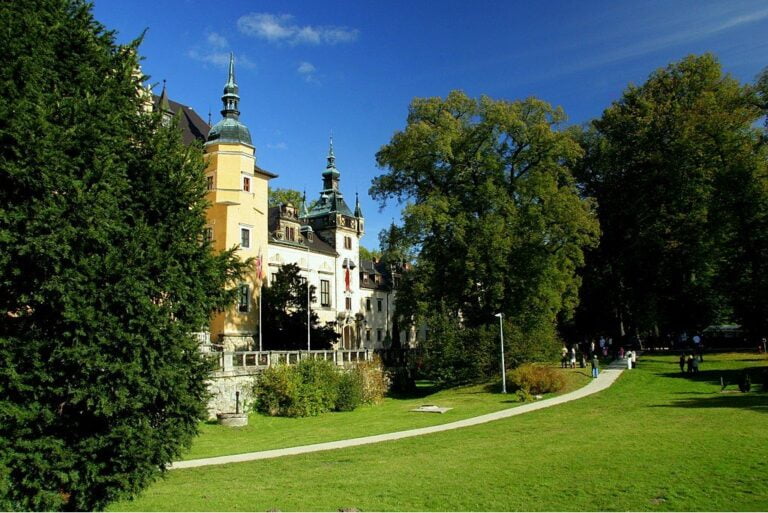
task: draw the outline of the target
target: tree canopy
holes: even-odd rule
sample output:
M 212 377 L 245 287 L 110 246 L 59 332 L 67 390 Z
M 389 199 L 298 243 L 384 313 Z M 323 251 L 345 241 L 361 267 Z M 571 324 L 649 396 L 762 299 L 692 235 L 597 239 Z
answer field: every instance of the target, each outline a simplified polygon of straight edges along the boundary
M 753 302 L 766 289 L 759 282 L 763 267 L 765 224 L 761 209 L 765 201 L 765 147 L 761 147 L 759 131 L 753 126 L 761 114 L 749 89 L 723 73 L 715 57 L 708 55 L 688 57 L 655 72 L 641 87 L 632 86 L 580 135 L 586 155 L 576 172 L 586 194 L 596 198 L 603 235 L 599 250 L 591 251 L 579 319 L 588 328 L 621 334 L 625 332 L 649 334 L 702 329 L 711 323 L 734 318 L 750 324 L 750 306 L 765 305 L 764 301 Z
M 425 318 L 437 303 L 444 305 L 441 314 L 461 318 L 464 326 L 481 326 L 492 322 L 494 313 L 501 312 L 519 328 L 520 337 L 538 333 L 542 345 L 553 345 L 557 315 L 568 315 L 576 305 L 579 281 L 575 271 L 583 262 L 583 250 L 597 243 L 598 227 L 591 202 L 579 196 L 570 168 L 582 152 L 570 133 L 557 129 L 565 119 L 563 111 L 535 98 L 518 101 L 471 98 L 456 90 L 444 98 L 413 99 L 405 128 L 377 153 L 377 163 L 388 171 L 374 179 L 370 194 L 382 202 L 394 198 L 405 203 L 402 232 L 420 252 L 411 271 L 404 275 L 398 294 L 397 310 L 402 319 Z
M 146 114 L 135 44 L 118 46 L 112 34 L 93 19 L 89 4 L 75 0 L 32 0 L 28 2 L 3 2 L 0 12 L 4 34 L 0 56 L 0 293 L 0 509 L 47 510 L 100 510 L 115 500 L 134 495 L 149 484 L 189 444 L 205 411 L 208 362 L 202 358 L 192 333 L 207 324 L 211 310 L 227 307 L 234 299 L 232 288 L 244 269 L 232 253 L 214 254 L 204 238 L 205 189 L 201 148 L 184 146 L 174 122 L 166 126 L 158 116 Z
M 301 278 L 299 267 L 295 264 L 284 264 L 278 271 L 269 286 L 262 287 L 262 306 L 263 346 L 265 350 L 305 350 L 307 346 L 307 299 L 309 294 L 310 303 L 316 303 L 315 287 L 311 286 L 307 291 L 308 284 Z M 310 311 L 310 333 L 312 350 L 330 349 L 332 344 L 339 336 L 330 325 L 321 326 L 316 312 Z
M 269 206 L 277 206 L 281 204 L 291 204 L 298 209 L 304 202 L 303 194 L 299 191 L 287 188 L 272 188 L 270 187 L 268 191 L 268 200 Z

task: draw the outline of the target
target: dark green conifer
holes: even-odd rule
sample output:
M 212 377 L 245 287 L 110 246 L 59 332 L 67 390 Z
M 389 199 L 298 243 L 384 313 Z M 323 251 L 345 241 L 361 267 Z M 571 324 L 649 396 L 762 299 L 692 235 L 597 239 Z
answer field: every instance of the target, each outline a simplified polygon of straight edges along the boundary
M 0 43 L 0 484 L 0 509 L 51 510 L 94 510 L 143 490 L 189 444 L 204 413 L 207 367 L 191 334 L 205 325 L 212 309 L 224 307 L 234 297 L 226 289 L 243 271 L 231 252 L 215 255 L 202 237 L 205 206 L 201 148 L 183 146 L 178 129 L 145 112 L 135 44 L 117 45 L 113 35 L 92 18 L 90 5 L 76 0 L 33 0 L 26 2 L 3 2 L 0 11 L 3 36 Z

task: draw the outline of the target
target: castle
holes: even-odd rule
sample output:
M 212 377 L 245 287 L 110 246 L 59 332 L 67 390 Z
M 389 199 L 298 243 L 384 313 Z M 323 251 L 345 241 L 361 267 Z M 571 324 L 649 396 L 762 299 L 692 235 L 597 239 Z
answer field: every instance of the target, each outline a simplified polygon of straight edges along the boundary
M 407 342 L 411 333 L 393 333 L 394 296 L 393 273 L 381 268 L 380 262 L 360 260 L 360 240 L 364 232 L 365 220 L 357 197 L 354 210 L 350 209 L 340 188 L 341 174 L 338 169 L 331 139 L 319 199 L 308 209 L 306 198 L 302 205 L 283 204 L 270 207 L 268 203 L 268 183 L 278 175 L 258 167 L 249 128 L 239 119 L 239 89 L 235 79 L 234 57 L 230 56 L 228 75 L 222 97 L 222 119 L 211 127 L 190 108 L 170 100 L 164 87 L 161 95 L 154 97 L 154 106 L 168 117 L 176 117 L 185 143 L 204 142 L 206 198 L 210 203 L 205 232 L 214 249 L 220 251 L 236 246 L 240 258 L 254 258 L 256 264 L 239 287 L 237 305 L 212 317 L 209 328 L 212 342 L 221 344 L 226 351 L 261 349 L 259 299 L 262 286 L 271 283 L 282 264 L 298 264 L 302 277 L 315 287 L 316 299 L 311 308 L 322 324 L 333 322 L 340 337 L 335 349 L 375 349 L 388 346 L 393 336 Z M 306 345 L 312 349 L 309 338 Z

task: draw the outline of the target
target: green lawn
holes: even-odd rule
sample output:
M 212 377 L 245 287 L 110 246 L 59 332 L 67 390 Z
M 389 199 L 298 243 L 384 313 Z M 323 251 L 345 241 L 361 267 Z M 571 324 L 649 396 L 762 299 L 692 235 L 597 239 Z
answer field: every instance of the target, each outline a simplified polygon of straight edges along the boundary
M 296 446 L 405 430 L 450 422 L 512 407 L 518 405 L 513 394 L 491 393 L 491 386 L 473 386 L 446 390 L 430 394 L 427 388 L 418 397 L 401 399 L 386 398 L 382 404 L 374 406 L 364 406 L 352 412 L 334 412 L 310 418 L 284 418 L 253 414 L 249 415 L 249 425 L 241 428 L 228 428 L 212 422 L 201 425 L 201 433 L 183 459 L 193 459 Z M 589 369 L 566 369 L 567 384 L 562 393 L 581 387 L 590 380 Z M 443 414 L 415 413 L 410 410 L 424 404 L 433 404 L 454 408 Z
M 363 511 L 382 510 L 422 511 L 445 510 L 465 511 L 548 510 L 552 511 L 647 510 L 765 511 L 768 507 L 768 395 L 762 392 L 738 393 L 733 385 L 721 394 L 720 376 L 733 383 L 738 369 L 768 365 L 768 359 L 754 355 L 707 355 L 700 374 L 692 379 L 679 373 L 675 357 L 644 356 L 639 368 L 625 373 L 609 390 L 574 402 L 483 425 L 387 443 L 255 462 L 173 471 L 136 501 L 115 504 L 114 510 L 165 510 L 332 511 L 351 506 Z

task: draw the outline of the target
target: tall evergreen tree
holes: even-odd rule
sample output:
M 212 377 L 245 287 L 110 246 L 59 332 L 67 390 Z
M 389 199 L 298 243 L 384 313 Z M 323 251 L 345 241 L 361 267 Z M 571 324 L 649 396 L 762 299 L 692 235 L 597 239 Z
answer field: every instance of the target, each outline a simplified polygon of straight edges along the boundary
M 135 45 L 122 46 L 92 17 L 90 5 L 77 0 L 32 0 L 0 4 L 3 37 L 0 46 L 0 247 L 0 508 L 32 510 L 93 510 L 135 494 L 152 482 L 192 439 L 199 419 L 204 416 L 208 364 L 202 357 L 191 334 L 206 324 L 212 310 L 234 301 L 233 291 L 226 288 L 240 278 L 243 268 L 231 252 L 215 255 L 202 237 L 205 211 L 202 149 L 182 146 L 179 129 L 146 112 Z

